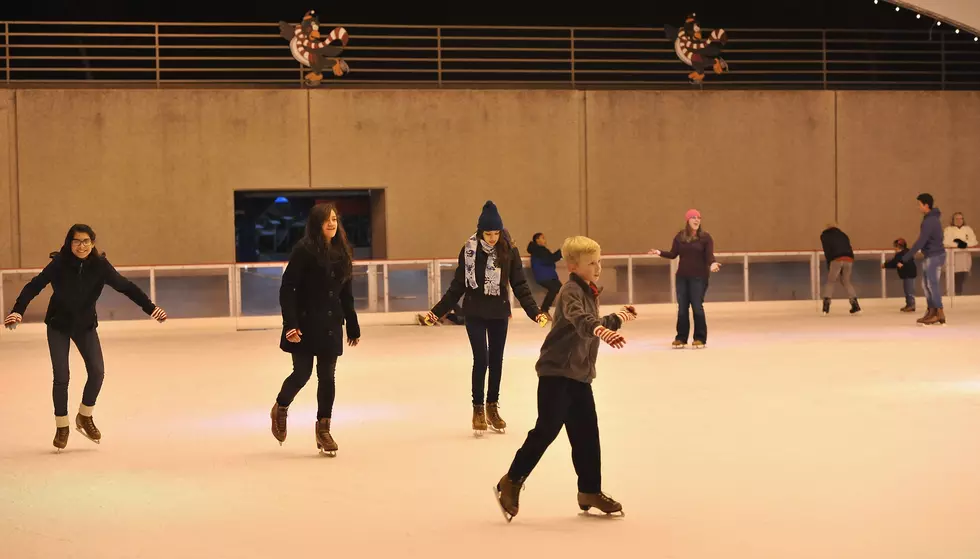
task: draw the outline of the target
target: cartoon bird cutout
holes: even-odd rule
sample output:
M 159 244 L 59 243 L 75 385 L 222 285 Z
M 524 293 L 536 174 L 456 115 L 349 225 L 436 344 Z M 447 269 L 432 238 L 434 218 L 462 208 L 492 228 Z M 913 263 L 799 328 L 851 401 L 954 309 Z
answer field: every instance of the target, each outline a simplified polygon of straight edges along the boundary
M 717 29 L 711 32 L 707 40 L 703 36 L 696 15 L 692 13 L 687 16 L 684 26 L 679 29 L 669 25 L 665 25 L 665 31 L 668 39 L 674 41 L 675 52 L 680 60 L 695 70 L 688 76 L 692 83 L 699 84 L 703 82 L 706 70 L 711 67 L 717 75 L 728 71 L 728 64 L 721 56 L 722 47 L 727 43 L 728 37 L 724 29 Z
M 336 27 L 324 38 L 320 32 L 320 23 L 315 11 L 311 10 L 305 14 L 300 25 L 294 26 L 282 21 L 279 22 L 280 34 L 284 40 L 289 40 L 290 50 L 294 58 L 303 65 L 311 68 L 311 72 L 307 73 L 304 77 L 306 85 L 317 86 L 323 78 L 323 71 L 329 67 L 337 78 L 349 73 L 349 66 L 341 57 L 343 49 L 348 44 L 349 35 L 343 27 Z M 339 40 L 342 46 L 331 46 L 331 44 Z

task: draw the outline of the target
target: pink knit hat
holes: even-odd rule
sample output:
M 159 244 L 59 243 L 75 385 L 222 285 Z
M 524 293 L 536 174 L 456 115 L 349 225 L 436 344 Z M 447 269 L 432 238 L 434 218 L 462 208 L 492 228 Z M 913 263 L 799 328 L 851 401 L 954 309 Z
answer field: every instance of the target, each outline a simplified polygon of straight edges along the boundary
M 701 218 L 701 215 L 699 211 L 695 209 L 689 209 L 685 215 L 685 221 L 687 221 L 693 218 L 698 217 L 696 218 Z

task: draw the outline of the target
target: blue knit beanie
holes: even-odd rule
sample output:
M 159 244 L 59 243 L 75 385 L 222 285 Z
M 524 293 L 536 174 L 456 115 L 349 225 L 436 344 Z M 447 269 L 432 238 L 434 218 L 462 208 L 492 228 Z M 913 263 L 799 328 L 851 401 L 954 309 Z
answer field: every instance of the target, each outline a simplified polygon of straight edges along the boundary
M 487 201 L 484 206 L 478 221 L 478 230 L 483 231 L 499 231 L 503 229 L 503 224 L 502 219 L 496 207 L 492 201 Z

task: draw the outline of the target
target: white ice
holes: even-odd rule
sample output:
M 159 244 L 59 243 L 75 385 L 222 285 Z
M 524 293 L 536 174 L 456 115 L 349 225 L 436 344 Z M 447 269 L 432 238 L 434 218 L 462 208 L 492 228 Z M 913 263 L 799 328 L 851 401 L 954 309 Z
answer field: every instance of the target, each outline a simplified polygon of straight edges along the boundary
M 506 469 L 535 419 L 535 360 L 545 331 L 517 314 L 507 344 L 501 402 L 508 433 L 475 439 L 470 429 L 470 352 L 463 327 L 365 326 L 361 346 L 346 351 L 338 364 L 334 435 L 340 447 L 337 458 L 319 457 L 314 444 L 315 376 L 291 408 L 288 439 L 282 448 L 270 434 L 269 409 L 291 362 L 278 348 L 278 330 L 240 331 L 221 325 L 110 323 L 100 328 L 108 371 L 95 415 L 104 440 L 97 446 L 73 430 L 66 451 L 54 453 L 50 363 L 41 329 L 26 327 L 3 335 L 0 345 L 0 556 L 5 558 L 342 557 L 645 557 L 752 559 L 962 559 L 980 557 L 980 301 L 956 300 L 946 327 L 917 328 L 914 315 L 897 313 L 901 301 L 864 301 L 864 314 L 848 316 L 845 301 L 837 301 L 830 317 L 820 317 L 813 304 L 708 305 L 709 337 L 707 350 L 671 350 L 673 311 L 668 307 L 642 307 L 640 320 L 626 325 L 626 349 L 601 348 L 594 387 L 601 428 L 603 489 L 625 505 L 626 518 L 586 517 L 577 509 L 575 477 L 567 439 L 561 434 L 528 480 L 517 518 L 506 524 L 490 490 Z M 76 412 L 85 376 L 80 357 L 72 350 L 71 415 Z

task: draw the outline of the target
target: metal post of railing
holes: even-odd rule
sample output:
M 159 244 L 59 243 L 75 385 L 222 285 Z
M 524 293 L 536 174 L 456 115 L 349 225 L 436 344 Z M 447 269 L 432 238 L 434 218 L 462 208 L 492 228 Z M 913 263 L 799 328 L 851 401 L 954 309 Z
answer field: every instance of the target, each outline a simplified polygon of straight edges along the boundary
M 8 84 L 11 80 L 10 46 L 9 22 L 4 22 L 4 34 L 5 56 L 5 79 Z
M 377 279 L 377 264 L 371 263 L 367 265 L 368 288 L 368 312 L 377 312 L 378 291 Z
M 749 277 L 749 257 L 747 253 L 743 257 L 743 293 L 745 302 L 749 302 L 750 298 Z
M 156 277 L 154 268 L 151 268 L 149 273 L 150 289 L 150 298 L 156 305 L 157 301 Z
M 628 276 L 628 304 L 634 304 L 634 280 L 633 275 L 634 271 L 633 258 L 631 254 L 628 258 L 627 266 Z
M 389 312 L 389 298 L 389 271 L 388 264 L 386 261 L 383 265 L 383 283 L 384 311 L 385 313 Z
M 956 249 L 947 249 L 946 272 L 946 294 L 950 299 L 951 303 L 955 295 L 955 266 L 954 262 Z
M 819 258 L 818 253 L 815 252 L 811 254 L 810 270 L 811 272 L 811 297 L 814 301 L 819 299 Z
M 828 64 L 827 41 L 827 31 L 822 29 L 822 55 L 823 77 L 823 86 L 825 90 L 828 88 Z
M 154 24 L 155 67 L 156 83 L 156 87 L 160 88 L 161 76 L 160 51 L 159 30 L 159 24 Z
M 441 282 L 441 264 L 439 260 L 435 259 L 432 264 L 433 264 L 434 275 L 432 283 L 433 294 L 433 298 L 430 303 L 430 308 L 436 304 L 440 300 L 442 295 Z
M 945 41 L 945 32 L 940 31 L 940 37 L 941 69 L 941 87 L 944 91 L 946 88 L 946 64 Z
M 242 315 L 243 304 L 242 295 L 242 274 L 243 270 L 239 269 L 237 265 L 232 265 L 232 271 L 234 275 L 235 283 L 234 281 L 235 295 L 235 317 L 241 317 Z
M 234 279 L 236 268 L 234 265 L 230 265 L 227 270 L 229 302 L 229 317 L 233 317 L 237 316 L 235 312 L 236 308 L 235 277 Z
M 4 299 L 3 278 L 3 271 L 0 271 L 0 316 L 5 316 L 1 313 L 7 312 Z
M 675 304 L 677 303 L 676 290 L 676 273 L 678 265 L 678 259 L 670 259 L 669 271 L 670 277 L 670 291 L 671 303 Z
M 881 271 L 881 275 L 880 279 L 881 283 L 881 298 L 883 299 L 887 298 L 887 270 L 883 267 L 886 262 L 886 253 L 882 252 L 880 256 Z
M 576 82 L 575 59 L 575 37 L 574 28 L 570 28 L 570 51 L 571 73 L 571 85 L 574 90 Z
M 437 27 L 437 78 L 438 86 L 441 87 L 442 85 L 442 54 L 441 27 Z

